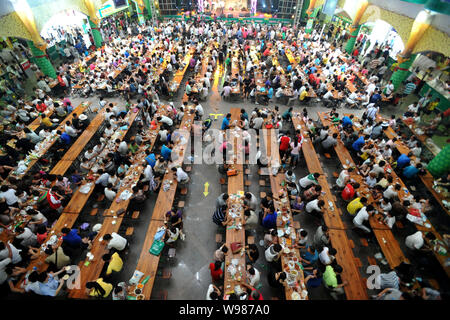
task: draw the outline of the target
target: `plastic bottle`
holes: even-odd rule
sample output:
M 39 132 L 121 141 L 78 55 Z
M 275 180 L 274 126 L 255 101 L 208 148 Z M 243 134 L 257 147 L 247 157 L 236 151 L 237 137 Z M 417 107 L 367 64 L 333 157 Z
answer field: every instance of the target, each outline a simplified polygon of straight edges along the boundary
M 150 278 L 150 276 L 147 276 L 141 283 L 144 285 L 147 283 Z

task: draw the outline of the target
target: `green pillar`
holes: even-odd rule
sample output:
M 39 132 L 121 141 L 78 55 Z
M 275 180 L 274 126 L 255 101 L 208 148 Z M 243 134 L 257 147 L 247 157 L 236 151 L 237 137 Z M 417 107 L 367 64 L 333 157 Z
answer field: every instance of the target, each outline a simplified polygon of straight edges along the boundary
M 300 20 L 303 21 L 307 19 L 308 18 L 308 14 L 307 16 L 306 12 L 309 6 L 310 0 L 304 0 L 303 3 L 301 11 Z
M 139 24 L 141 25 L 145 23 L 144 13 L 143 12 L 140 8 L 136 2 L 135 1 L 135 5 L 138 19 Z
M 310 15 L 305 28 L 305 33 L 309 34 L 310 33 L 312 32 L 313 28 L 314 21 L 321 7 L 316 7 L 311 15 Z
M 92 34 L 94 41 L 94 43 L 97 48 L 102 46 L 102 42 L 103 42 L 102 36 L 97 25 L 91 20 L 89 16 L 88 15 L 88 19 Z
M 350 35 L 349 39 L 347 42 L 345 49 L 346 52 L 350 54 L 353 52 L 354 45 L 355 45 L 358 34 L 361 28 L 361 25 L 359 25 Z
M 410 72 L 409 69 L 416 57 L 416 54 L 412 54 L 408 60 L 403 62 L 399 65 L 397 70 L 393 73 L 390 79 L 392 82 L 394 86 L 394 90 L 397 90 L 401 83 L 406 79 Z
M 147 19 L 151 19 L 152 15 L 150 3 L 150 1 L 153 1 L 151 0 L 144 0 L 144 3 L 147 10 Z
M 447 145 L 431 160 L 427 167 L 428 171 L 436 178 L 442 177 L 446 175 L 450 170 L 450 145 Z
M 35 60 L 35 63 L 44 74 L 54 79 L 57 77 L 56 71 L 47 56 L 46 53 L 39 49 L 34 45 L 32 41 L 27 41 L 28 46 L 30 49 Z

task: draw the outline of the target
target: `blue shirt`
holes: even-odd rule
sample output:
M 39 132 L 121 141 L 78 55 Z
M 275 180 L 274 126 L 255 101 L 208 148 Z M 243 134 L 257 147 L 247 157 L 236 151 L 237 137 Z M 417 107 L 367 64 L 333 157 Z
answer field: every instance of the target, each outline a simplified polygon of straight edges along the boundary
M 275 210 L 273 213 L 269 214 L 267 214 L 265 219 L 263 219 L 262 224 L 263 227 L 269 229 L 276 228 L 277 226 L 276 227 L 277 214 Z
M 292 66 L 290 65 L 288 65 L 287 68 L 287 72 L 290 72 L 292 70 Z
M 380 99 L 381 101 L 381 95 L 377 93 L 373 95 L 372 96 L 370 99 L 370 103 L 377 103 Z
M 397 168 L 402 168 L 406 166 L 410 163 L 410 159 L 407 155 L 403 154 L 401 154 L 397 160 Z
M 72 229 L 67 235 L 63 237 L 63 241 L 70 245 L 70 246 L 75 247 L 80 245 L 82 241 L 82 239 L 78 234 L 78 230 L 76 229 Z
M 352 145 L 352 148 L 356 151 L 360 151 L 362 147 L 363 147 L 365 143 L 364 138 L 364 136 L 360 136 Z
M 342 119 L 343 123 L 342 122 L 343 127 L 349 126 L 350 128 L 352 125 L 352 121 L 348 116 L 344 116 Z
M 165 160 L 169 160 L 171 155 L 172 150 L 165 145 L 164 144 L 161 150 L 161 155 Z
M 154 153 L 153 153 L 149 155 L 145 158 L 145 159 L 152 168 L 155 166 L 156 162 L 156 158 Z
M 61 140 L 64 144 L 69 145 L 71 142 L 71 137 L 65 132 L 63 132 L 60 137 Z
M 315 250 L 314 254 L 312 254 L 308 251 L 305 252 L 302 256 L 302 258 L 309 261 L 311 263 L 309 264 L 314 264 L 318 259 L 319 255 L 317 250 Z
M 59 285 L 59 284 L 58 280 L 55 279 L 53 275 L 50 274 L 49 277 L 48 281 L 44 283 L 40 283 L 39 281 L 39 287 L 41 294 L 41 295 L 50 296 L 54 296 L 56 295 L 56 291 Z
M 70 113 L 73 111 L 73 106 L 71 105 L 67 105 L 66 108 L 67 108 L 67 112 Z
M 408 179 L 410 179 L 416 176 L 419 171 L 415 166 L 409 165 L 403 169 L 403 175 Z
M 225 117 L 223 120 L 221 130 L 225 130 L 229 128 L 230 122 L 230 120 L 229 119 Z
M 267 95 L 270 100 L 273 96 L 273 91 L 274 91 L 272 87 L 268 90 L 268 94 Z
M 313 73 L 315 73 L 317 70 L 317 68 L 313 66 L 313 67 L 310 68 L 310 72 Z

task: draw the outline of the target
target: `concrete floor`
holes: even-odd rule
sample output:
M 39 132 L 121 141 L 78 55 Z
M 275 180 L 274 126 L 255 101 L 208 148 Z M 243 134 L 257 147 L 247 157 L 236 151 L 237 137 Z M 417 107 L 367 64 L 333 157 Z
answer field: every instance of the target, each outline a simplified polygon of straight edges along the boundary
M 226 185 L 222 186 L 219 183 L 220 174 L 215 165 L 192 165 L 191 179 L 187 196 L 183 199 L 185 203 L 183 223 L 186 236 L 186 241 L 179 240 L 176 247 L 176 261 L 167 261 L 167 248 L 163 251 L 160 262 L 160 269 L 169 268 L 172 273 L 171 279 L 167 280 L 157 277 L 154 284 L 152 295 L 152 299 L 160 299 L 162 291 L 167 291 L 169 300 L 182 300 L 187 299 L 204 300 L 207 288 L 211 282 L 208 266 L 213 260 L 213 254 L 220 244 L 215 243 L 216 232 L 224 234 L 224 230 L 219 229 L 211 220 L 214 209 L 215 200 L 222 192 L 226 192 Z M 126 225 L 132 225 L 135 231 L 131 241 L 131 248 L 124 258 L 124 268 L 120 276 L 120 281 L 126 281 L 130 279 L 136 267 L 157 195 L 153 194 L 147 202 L 139 217 L 138 221 L 124 221 L 121 229 L 125 230 Z M 351 218 L 344 209 L 342 218 L 347 229 L 347 236 L 355 243 L 354 255 L 360 258 L 363 265 L 360 271 L 362 277 L 367 278 L 365 271 L 369 263 L 366 257 L 373 257 L 379 250 L 376 241 L 369 242 L 368 247 L 362 244 L 358 235 L 351 229 L 352 225 Z M 210 112 L 226 114 L 233 107 L 245 108 L 249 115 L 256 105 L 248 101 L 228 102 L 220 98 L 217 80 L 207 101 L 201 102 L 207 116 Z M 262 286 L 261 291 L 265 299 L 273 297 L 284 298 L 284 293 L 280 290 L 271 288 L 267 282 L 267 275 L 269 268 L 265 260 L 263 248 L 259 247 L 260 251 L 260 257 L 255 266 L 261 273 Z M 329 185 L 334 184 L 333 172 L 341 170 L 337 157 L 333 154 L 330 160 L 320 155 L 320 160 L 324 169 L 328 174 Z M 101 211 L 96 217 L 90 217 L 88 213 L 93 204 L 92 198 L 85 207 L 76 224 L 78 226 L 85 222 L 90 222 L 91 226 L 96 223 L 101 222 Z M 251 172 L 247 177 L 252 183 L 249 189 L 259 200 L 260 191 L 267 191 L 269 187 L 265 189 L 259 187 L 256 166 L 250 166 Z M 300 221 L 302 227 L 312 235 L 319 224 L 309 216 L 299 214 L 294 219 Z M 435 217 L 430 217 L 434 225 L 438 230 L 448 232 L 449 220 L 438 213 Z M 391 107 L 381 110 L 382 115 L 389 116 L 393 113 L 397 115 L 401 114 L 410 100 L 418 98 L 411 95 L 400 107 Z M 311 300 L 324 299 L 331 299 L 330 295 L 322 288 L 309 290 L 309 296 Z M 309 114 L 313 119 L 317 119 L 317 111 L 330 111 L 320 103 L 314 102 L 308 108 Z M 439 280 L 443 287 L 448 287 L 448 280 L 440 267 L 431 277 Z M 408 255 L 408 251 L 404 246 L 404 237 L 414 230 L 401 230 L 397 234 L 397 239 L 402 247 L 404 253 Z M 305 165 L 301 163 L 294 171 L 298 179 L 304 176 L 308 173 Z M 263 229 L 259 225 L 254 234 L 257 246 L 263 237 Z M 98 97 L 83 99 L 73 97 L 73 106 L 87 100 L 98 103 Z M 181 97 L 184 90 L 183 85 L 174 101 L 176 107 L 181 106 Z M 340 114 L 351 112 L 359 116 L 363 114 L 361 110 L 349 110 L 345 109 L 338 109 Z M 223 116 L 213 122 L 212 128 L 220 128 Z M 282 104 L 270 103 L 271 107 L 278 105 L 281 113 L 288 108 Z M 205 182 L 209 183 L 209 193 L 205 198 L 203 194 Z M 106 101 L 124 103 L 122 98 L 108 98 Z M 338 206 L 345 209 L 343 201 L 338 196 Z M 299 111 L 304 107 L 297 104 L 293 111 Z M 284 124 L 284 129 L 292 129 L 292 125 Z M 388 267 L 377 261 L 382 268 L 387 271 Z M 419 193 L 423 192 L 423 186 L 416 189 Z M 108 203 L 101 206 L 107 209 Z M 424 274 L 430 276 L 430 271 Z

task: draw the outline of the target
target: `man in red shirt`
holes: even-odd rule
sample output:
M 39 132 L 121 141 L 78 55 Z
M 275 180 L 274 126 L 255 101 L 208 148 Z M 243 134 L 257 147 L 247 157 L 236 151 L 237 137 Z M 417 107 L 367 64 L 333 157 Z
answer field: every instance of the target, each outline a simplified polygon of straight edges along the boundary
M 260 291 L 255 289 L 255 288 L 249 285 L 244 282 L 241 282 L 240 285 L 244 287 L 250 291 L 249 293 L 248 300 L 264 300 L 262 295 Z
M 288 149 L 289 151 L 290 143 L 291 139 L 287 136 L 285 135 L 281 137 L 279 141 L 279 145 L 280 159 L 283 159 L 287 153 Z
M 352 200 L 355 195 L 356 191 L 354 191 L 360 187 L 359 183 L 348 183 L 342 192 L 342 197 L 345 201 L 349 201 Z
M 210 263 L 209 268 L 211 272 L 211 276 L 213 281 L 217 282 L 221 280 L 223 277 L 223 272 L 221 268 L 221 264 L 223 264 L 219 261 L 214 262 L 216 263 Z
M 43 102 L 39 100 L 36 106 L 37 111 L 39 111 L 41 113 L 45 112 L 45 111 L 47 107 L 44 102 Z

